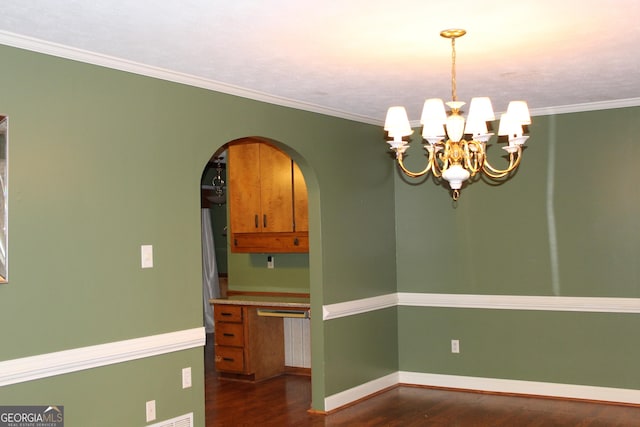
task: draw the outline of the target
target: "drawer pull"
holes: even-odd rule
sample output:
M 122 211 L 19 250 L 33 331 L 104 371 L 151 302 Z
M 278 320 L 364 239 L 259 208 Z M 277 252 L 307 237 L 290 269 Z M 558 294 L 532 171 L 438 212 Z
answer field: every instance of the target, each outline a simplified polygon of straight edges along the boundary
M 255 228 L 259 228 L 259 221 L 257 213 L 254 217 L 255 224 Z
M 263 227 L 266 228 L 268 227 L 267 222 L 267 216 L 265 213 L 263 216 Z
M 232 333 L 223 333 L 223 336 L 228 337 L 233 337 L 236 335 Z
M 234 313 L 225 312 L 221 312 L 220 315 L 222 316 L 226 316 L 226 317 L 234 315 L 232 314 Z
M 295 246 L 299 246 L 299 240 L 298 238 L 294 238 L 294 244 Z
M 232 362 L 236 359 L 225 357 L 223 357 L 222 360 L 224 361 L 231 362 Z

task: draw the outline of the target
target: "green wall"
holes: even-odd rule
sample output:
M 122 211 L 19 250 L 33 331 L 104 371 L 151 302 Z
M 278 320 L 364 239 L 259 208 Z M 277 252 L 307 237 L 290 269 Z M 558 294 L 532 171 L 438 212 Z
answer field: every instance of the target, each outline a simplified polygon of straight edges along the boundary
M 396 372 L 398 368 L 398 352 L 386 352 L 385 348 L 398 348 L 398 343 L 395 332 L 397 325 L 397 311 L 395 307 L 332 320 L 326 323 L 325 332 L 328 340 L 341 350 L 326 356 L 325 363 L 331 368 L 326 370 L 327 382 L 327 394 L 332 395 L 360 385 L 366 380 L 374 380 Z
M 267 104 L 215 92 L 11 48 L 0 45 L 0 112 L 9 116 L 10 160 L 10 284 L 0 286 L 1 361 L 188 329 L 202 326 L 200 231 L 200 178 L 210 156 L 226 142 L 245 136 L 263 136 L 278 141 L 302 168 L 309 189 L 310 225 L 309 283 L 313 313 L 321 313 L 323 304 L 395 292 L 393 176 L 383 149 L 381 130 L 375 126 Z M 65 412 L 78 425 L 140 425 L 144 416 L 144 402 L 156 397 L 154 382 L 142 385 L 153 374 L 160 378 L 179 377 L 181 367 L 192 366 L 194 378 L 202 378 L 201 348 L 1 387 L 0 402 L 30 404 L 54 401 L 65 406 Z M 336 390 L 334 366 L 324 360 L 339 360 L 341 339 L 326 336 L 320 314 L 312 318 L 313 408 L 322 409 L 327 390 Z M 204 393 L 197 381 L 188 392 L 174 384 L 164 387 L 157 398 L 158 421 L 194 411 L 197 425 L 204 425 Z M 383 347 L 384 356 L 362 353 L 339 367 L 353 371 L 351 382 L 365 382 L 375 373 L 359 367 L 390 361 L 382 370 L 395 370 L 396 348 Z M 154 245 L 154 269 L 140 269 L 140 247 L 143 243 Z M 105 401 L 126 408 L 107 420 L 95 420 L 92 415 L 103 411 Z M 356 335 L 364 325 L 356 319 L 347 326 Z M 362 339 L 370 346 L 381 337 L 364 335 Z M 395 323 L 395 312 L 377 314 Z M 396 331 L 387 329 L 388 341 L 397 341 Z
M 146 424 L 144 408 L 145 402 L 152 399 L 156 401 L 156 422 L 168 419 L 194 411 L 195 425 L 204 426 L 204 416 L 199 403 L 203 397 L 204 385 L 204 375 L 200 369 L 193 371 L 192 387 L 182 390 L 180 370 L 188 365 L 194 367 L 202 363 L 203 353 L 201 349 L 192 349 L 114 365 L 82 371 L 4 387 L 0 389 L 0 401 L 2 405 L 44 405 L 55 404 L 64 406 L 65 426 L 142 426 Z
M 0 361 L 202 327 L 200 236 L 200 177 L 209 158 L 222 145 L 239 137 L 256 136 L 274 139 L 301 167 L 309 189 L 310 249 L 306 265 L 294 267 L 287 283 L 308 281 L 312 299 L 313 409 L 323 409 L 323 398 L 398 370 L 638 388 L 639 376 L 623 374 L 640 355 L 640 346 L 629 338 L 637 328 L 637 315 L 600 314 L 398 307 L 322 322 L 322 305 L 399 292 L 610 297 L 638 297 L 638 192 L 634 190 L 640 173 L 632 162 L 638 149 L 631 138 L 639 133 L 638 108 L 634 108 L 534 118 L 524 162 L 513 180 L 495 187 L 479 182 L 465 188 L 457 207 L 453 207 L 447 190 L 431 183 L 409 184 L 395 170 L 379 127 L 249 100 L 192 87 L 0 46 L 0 113 L 9 115 L 10 161 L 10 284 L 0 286 L 0 340 Z M 54 402 L 65 405 L 65 413 L 78 425 L 141 425 L 145 401 L 156 398 L 159 420 L 194 411 L 197 425 L 204 425 L 204 396 L 201 382 L 186 391 L 173 382 L 182 367 L 192 366 L 194 379 L 203 378 L 202 349 L 194 349 L 7 386 L 0 388 L 0 402 L 27 404 Z M 141 244 L 154 245 L 154 269 L 139 269 Z M 93 419 L 107 401 L 123 408 L 106 421 Z M 448 351 L 450 339 L 460 338 L 462 353 L 455 359 Z M 416 167 L 423 157 L 415 149 L 407 161 Z M 259 256 L 246 256 L 248 263 L 265 264 Z M 506 352 L 498 344 L 506 339 L 514 343 Z M 605 359 L 616 365 L 601 369 Z
M 309 259 L 308 254 L 273 254 L 274 269 L 267 269 L 267 254 L 244 254 L 232 253 L 229 246 L 228 266 L 229 272 L 229 289 L 239 291 L 310 293 Z
M 483 294 L 624 297 L 640 297 L 639 274 L 636 261 L 640 256 L 640 229 L 637 225 L 640 208 L 640 195 L 636 188 L 640 175 L 634 161 L 640 149 L 633 139 L 640 132 L 639 108 L 620 109 L 534 118 L 521 166 L 513 179 L 496 188 L 479 181 L 463 188 L 457 207 L 453 207 L 446 189 L 426 182 L 420 185 L 408 185 L 398 176 L 396 188 L 398 243 L 398 290 L 405 292 L 430 292 Z M 496 151 L 503 151 L 494 143 L 488 154 L 497 167 L 500 163 Z M 414 146 L 412 160 L 418 165 L 423 159 Z
M 522 165 L 513 179 L 497 187 L 478 182 L 463 188 L 457 207 L 453 207 L 446 190 L 431 183 L 409 185 L 396 176 L 396 206 L 398 291 L 461 294 L 639 298 L 640 294 L 638 260 L 640 256 L 640 194 L 637 190 L 640 174 L 635 162 L 640 149 L 633 137 L 640 132 L 639 107 L 534 118 Z M 399 307 L 399 353 L 401 370 L 640 389 L 640 376 L 635 373 L 633 360 L 640 360 L 640 343 L 632 338 L 640 325 L 638 314 L 584 313 Z M 460 339 L 461 355 L 450 354 L 450 339 Z
M 466 376 L 632 389 L 640 389 L 640 379 L 636 367 L 640 354 L 635 337 L 640 326 L 640 317 L 636 314 L 562 312 L 401 307 L 399 311 L 399 326 L 400 370 L 404 371 Z M 450 348 L 450 339 L 459 339 L 460 354 L 452 354 Z

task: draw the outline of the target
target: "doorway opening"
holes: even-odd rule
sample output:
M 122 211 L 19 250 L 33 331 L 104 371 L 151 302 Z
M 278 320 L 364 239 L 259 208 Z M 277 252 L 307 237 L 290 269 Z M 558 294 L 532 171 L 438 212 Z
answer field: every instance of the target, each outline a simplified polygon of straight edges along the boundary
M 235 254 L 232 250 L 233 243 L 230 226 L 230 201 L 229 192 L 233 193 L 229 167 L 228 149 L 231 145 L 246 143 L 250 140 L 273 147 L 285 153 L 290 152 L 290 147 L 262 138 L 244 138 L 228 142 L 214 152 L 203 170 L 201 182 L 201 197 L 203 244 L 203 300 L 205 323 L 207 334 L 207 350 L 204 358 L 215 358 L 215 324 L 213 311 L 209 299 L 222 299 L 237 296 L 245 298 L 263 292 L 273 297 L 293 294 L 297 297 L 305 297 L 310 301 L 309 253 L 247 253 Z M 305 375 L 311 378 L 311 359 L 310 319 L 286 318 L 282 320 L 284 327 L 285 374 Z M 242 197 L 253 198 L 255 194 L 248 192 Z M 205 359 L 205 367 L 212 366 L 209 359 Z M 225 388 L 215 388 L 218 392 Z M 205 381 L 211 380 L 209 375 Z

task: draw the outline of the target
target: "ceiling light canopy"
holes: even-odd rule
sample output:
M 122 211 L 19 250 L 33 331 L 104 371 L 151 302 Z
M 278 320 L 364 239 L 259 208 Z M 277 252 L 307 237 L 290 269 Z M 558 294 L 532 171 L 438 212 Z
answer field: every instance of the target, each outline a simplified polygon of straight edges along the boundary
M 480 172 L 494 180 L 507 179 L 519 166 L 522 155 L 522 146 L 528 138 L 523 131 L 523 127 L 532 123 L 526 101 L 511 101 L 506 112 L 501 115 L 498 135 L 506 137 L 508 145 L 502 148 L 508 153 L 509 163 L 505 169 L 496 169 L 489 164 L 486 157 L 486 143 L 494 134 L 489 132 L 488 123 L 496 120 L 490 99 L 485 97 L 472 98 L 466 120 L 462 114 L 462 107 L 466 104 L 457 100 L 456 83 L 456 59 L 455 40 L 467 33 L 462 29 L 443 30 L 440 35 L 451 40 L 452 50 L 452 100 L 446 103 L 450 112 L 445 112 L 445 103 L 440 99 L 432 98 L 425 101 L 420 121 L 423 127 L 422 134 L 428 156 L 428 164 L 422 172 L 411 172 L 404 165 L 403 156 L 408 147 L 408 142 L 403 139 L 413 133 L 404 107 L 398 106 L 390 107 L 387 113 L 384 129 L 390 138 L 388 142 L 395 153 L 397 161 L 402 171 L 410 177 L 420 177 L 430 172 L 437 178 L 441 178 L 447 181 L 452 191 L 453 200 L 458 200 L 461 187 L 466 180 Z

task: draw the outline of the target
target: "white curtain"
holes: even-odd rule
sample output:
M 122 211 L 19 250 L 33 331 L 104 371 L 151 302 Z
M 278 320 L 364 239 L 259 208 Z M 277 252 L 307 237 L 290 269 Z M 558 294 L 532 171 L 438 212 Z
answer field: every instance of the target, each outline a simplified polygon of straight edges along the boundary
M 210 210 L 206 208 L 201 209 L 202 257 L 202 265 L 204 317 L 205 329 L 207 333 L 214 333 L 213 309 L 208 299 L 215 298 L 219 298 L 220 292 L 217 263 L 215 253 L 213 231 L 211 221 Z

